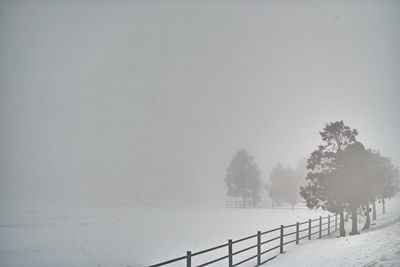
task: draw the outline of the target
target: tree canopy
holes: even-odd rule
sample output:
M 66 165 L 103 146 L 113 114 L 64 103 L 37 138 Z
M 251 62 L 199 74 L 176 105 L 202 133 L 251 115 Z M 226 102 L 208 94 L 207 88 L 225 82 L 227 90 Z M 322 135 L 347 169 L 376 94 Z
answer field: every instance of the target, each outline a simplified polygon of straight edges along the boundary
M 357 209 L 364 206 L 369 220 L 369 202 L 378 196 L 383 197 L 392 197 L 398 188 L 399 170 L 392 165 L 390 159 L 382 157 L 378 153 L 371 150 L 367 150 L 356 138 L 358 134 L 357 130 L 352 129 L 344 124 L 343 121 L 338 121 L 327 124 L 320 134 L 322 138 L 323 144 L 313 151 L 307 162 L 308 173 L 306 178 L 307 182 L 306 186 L 302 187 L 300 193 L 309 208 L 321 208 L 332 212 L 339 213 L 341 217 L 340 224 L 340 235 L 345 236 L 343 215 L 344 209 L 349 209 L 352 214 L 352 229 L 351 234 L 357 234 Z
M 299 180 L 294 170 L 289 167 L 284 167 L 280 164 L 276 164 L 278 165 L 274 166 L 269 178 L 270 182 L 269 187 L 269 197 L 278 203 L 283 202 L 288 202 L 292 204 L 292 205 L 298 202 L 300 197 L 299 192 Z
M 307 161 L 307 167 L 308 171 L 307 178 L 307 185 L 301 188 L 301 196 L 305 199 L 306 203 L 309 208 L 321 208 L 333 212 L 339 213 L 341 217 L 340 232 L 340 236 L 345 235 L 343 220 L 343 212 L 346 206 L 344 187 L 345 185 L 344 176 L 337 171 L 335 171 L 338 165 L 338 155 L 347 147 L 356 142 L 357 130 L 345 125 L 343 121 L 338 121 L 332 123 L 326 124 L 322 132 L 320 132 L 323 144 L 318 146 L 311 154 Z
M 261 187 L 260 172 L 257 166 L 254 162 L 254 157 L 248 154 L 247 150 L 241 149 L 235 154 L 230 163 L 226 171 L 227 171 L 225 180 L 228 190 L 226 195 L 236 197 L 241 197 L 245 206 L 245 200 L 250 199 L 254 202 L 258 201 Z

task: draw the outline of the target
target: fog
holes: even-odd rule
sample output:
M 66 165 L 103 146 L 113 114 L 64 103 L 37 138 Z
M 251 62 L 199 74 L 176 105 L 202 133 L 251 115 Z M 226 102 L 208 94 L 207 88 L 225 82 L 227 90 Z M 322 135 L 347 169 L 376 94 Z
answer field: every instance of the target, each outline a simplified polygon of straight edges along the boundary
M 279 162 L 293 166 L 302 158 L 307 157 L 320 142 L 319 132 L 327 122 L 341 120 L 359 131 L 359 140 L 368 148 L 379 149 L 383 155 L 390 156 L 396 166 L 400 165 L 400 49 L 400 3 L 396 1 L 250 1 L 159 1 L 137 2 L 119 1 L 101 2 L 1 1 L 0 8 L 0 203 L 1 209 L 44 209 L 99 207 L 121 205 L 221 205 L 226 198 L 225 171 L 236 150 L 243 148 L 253 155 L 265 181 L 273 166 Z

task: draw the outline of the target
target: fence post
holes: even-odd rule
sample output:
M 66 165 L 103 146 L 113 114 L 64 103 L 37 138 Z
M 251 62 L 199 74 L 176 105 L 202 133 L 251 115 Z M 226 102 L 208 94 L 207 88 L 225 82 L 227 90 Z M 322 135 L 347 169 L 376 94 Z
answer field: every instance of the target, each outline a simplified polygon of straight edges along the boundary
M 283 254 L 283 239 L 284 231 L 284 227 L 285 226 L 281 225 L 280 234 L 280 253 Z
M 320 216 L 319 219 L 319 238 L 321 238 L 322 232 L 322 216 Z
M 311 219 L 309 219 L 309 232 L 308 239 L 311 240 Z
M 271 204 L 271 208 L 274 209 L 274 201 L 272 199 Z
M 261 231 L 258 231 L 257 234 L 257 265 L 261 265 Z
M 335 231 L 337 231 L 337 212 L 335 215 Z
M 233 266 L 233 257 L 232 253 L 233 255 L 232 243 L 232 239 L 229 239 L 228 242 L 228 266 L 231 267 Z
M 300 243 L 299 242 L 299 222 L 297 222 L 296 225 L 296 244 Z
M 186 259 L 187 259 L 186 265 L 187 267 L 191 267 L 191 251 L 187 251 L 187 255 Z
M 330 235 L 330 213 L 328 216 L 328 235 Z

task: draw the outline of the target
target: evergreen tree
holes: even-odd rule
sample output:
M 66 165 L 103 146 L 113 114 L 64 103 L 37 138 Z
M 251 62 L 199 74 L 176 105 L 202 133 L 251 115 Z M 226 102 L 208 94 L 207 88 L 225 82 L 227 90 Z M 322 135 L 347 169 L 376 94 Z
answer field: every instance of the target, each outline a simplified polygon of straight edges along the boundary
M 390 158 L 384 157 L 380 155 L 379 151 L 375 151 L 370 149 L 367 150 L 368 158 L 368 173 L 365 174 L 366 180 L 365 178 L 366 184 L 363 189 L 369 197 L 365 204 L 366 216 L 366 222 L 363 229 L 369 229 L 370 225 L 369 203 L 372 203 L 372 219 L 376 221 L 376 199 L 380 199 L 382 203 L 384 212 L 384 199 L 393 197 L 399 189 L 399 172 L 398 168 L 394 167 L 392 163 Z
M 336 167 L 334 171 L 335 175 L 342 181 L 345 186 L 343 188 L 343 201 L 348 207 L 352 216 L 352 230 L 350 235 L 359 234 L 358 230 L 357 211 L 358 208 L 364 206 L 368 206 L 367 204 L 371 196 L 370 190 L 369 188 L 370 182 L 369 175 L 370 177 L 369 161 L 368 154 L 363 145 L 359 142 L 355 142 L 344 149 L 338 156 L 336 160 Z
M 332 123 L 326 124 L 323 130 L 320 134 L 324 143 L 315 150 L 307 160 L 307 167 L 308 171 L 307 178 L 307 185 L 301 188 L 300 195 L 305 199 L 306 203 L 309 208 L 320 208 L 340 214 L 340 236 L 345 236 L 344 221 L 344 210 L 347 206 L 344 188 L 346 185 L 344 177 L 336 170 L 338 157 L 346 147 L 356 142 L 357 130 L 352 129 L 344 124 L 342 120 Z
M 228 196 L 241 197 L 243 202 L 243 207 L 247 206 L 246 205 L 246 200 L 252 200 L 254 207 L 259 199 L 260 191 L 261 187 L 260 172 L 254 162 L 254 158 L 248 154 L 246 150 L 240 149 L 234 156 L 229 165 L 227 169 L 227 173 L 225 178 L 225 182 L 228 190 L 227 193 Z
M 270 179 L 269 194 L 270 198 L 279 203 L 283 202 L 287 202 L 293 205 L 299 201 L 299 182 L 295 174 L 294 170 L 289 167 L 284 168 L 281 164 L 277 164 L 273 169 L 270 175 Z
M 365 204 L 365 212 L 366 220 L 364 225 L 363 230 L 369 229 L 371 224 L 370 207 L 370 202 L 372 205 L 372 219 L 376 221 L 376 198 L 379 193 L 379 188 L 381 187 L 380 183 L 381 177 L 381 166 L 382 158 L 379 154 L 379 152 L 374 151 L 370 149 L 367 150 L 368 158 L 368 174 L 366 174 L 366 184 L 363 189 L 366 190 L 366 194 L 368 195 L 368 199 Z
M 373 184 L 374 188 L 374 199 L 379 199 L 382 204 L 382 209 L 383 215 L 385 212 L 385 198 L 390 198 L 394 196 L 399 190 L 399 169 L 393 165 L 390 158 L 385 157 L 381 156 L 379 152 L 370 152 L 371 158 L 370 164 L 375 180 Z

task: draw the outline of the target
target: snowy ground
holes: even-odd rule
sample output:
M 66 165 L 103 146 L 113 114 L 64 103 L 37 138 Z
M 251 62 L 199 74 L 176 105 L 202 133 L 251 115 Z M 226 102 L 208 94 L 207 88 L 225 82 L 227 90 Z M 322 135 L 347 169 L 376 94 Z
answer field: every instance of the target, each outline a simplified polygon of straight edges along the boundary
M 359 235 L 339 238 L 334 237 L 321 239 L 310 242 L 305 242 L 281 255 L 269 263 L 265 264 L 265 267 L 272 266 L 320 266 L 331 267 L 342 266 L 340 267 L 352 266 L 356 267 L 363 266 L 391 266 L 396 267 L 400 266 L 400 210 L 393 210 L 386 215 L 381 217 L 368 232 L 363 232 Z
M 230 238 L 235 239 L 254 234 L 258 230 L 262 231 L 275 228 L 282 224 L 291 224 L 297 221 L 304 221 L 310 218 L 316 218 L 327 213 L 304 210 L 236 209 L 199 209 L 177 208 L 145 207 L 147 208 L 124 208 L 93 213 L 85 212 L 54 212 L 2 213 L 0 219 L 0 266 L 5 267 L 46 266 L 88 266 L 104 266 L 111 267 L 144 266 L 184 255 L 187 250 L 197 251 L 224 243 Z M 322 253 L 351 250 L 347 243 L 359 250 L 357 240 L 372 235 L 370 239 L 383 235 L 372 232 L 355 237 L 349 237 L 345 239 L 335 239 L 311 241 L 305 241 L 299 246 L 289 247 L 287 253 L 279 257 L 270 263 L 289 267 L 285 261 L 290 261 L 296 257 L 304 258 L 302 250 L 312 252 L 318 251 L 320 243 Z M 399 209 L 392 202 L 388 202 L 388 214 L 384 220 L 389 221 Z M 382 217 L 375 227 L 380 227 L 384 221 Z M 385 246 L 383 238 L 379 245 Z M 388 227 L 378 231 L 387 231 Z M 314 255 L 315 261 L 320 258 Z M 302 266 L 311 266 L 306 264 Z
M 184 255 L 187 250 L 197 251 L 226 242 L 230 238 L 235 239 L 254 234 L 258 230 L 264 231 L 278 226 L 317 217 L 326 213 L 305 210 L 233 209 L 199 209 L 179 208 L 148 207 L 144 208 L 124 208 L 93 213 L 85 212 L 55 212 L 3 213 L 0 218 L 0 267 L 49 266 L 80 266 L 84 267 L 99 266 L 113 267 L 118 266 L 145 266 Z

